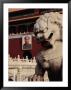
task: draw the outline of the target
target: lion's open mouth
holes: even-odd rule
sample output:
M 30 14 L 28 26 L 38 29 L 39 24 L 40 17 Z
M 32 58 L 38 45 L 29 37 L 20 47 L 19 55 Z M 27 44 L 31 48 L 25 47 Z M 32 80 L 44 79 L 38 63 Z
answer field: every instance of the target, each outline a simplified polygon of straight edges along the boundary
M 52 46 L 49 41 L 44 41 L 40 44 L 44 47 L 48 49 L 53 47 Z
M 54 33 L 50 33 L 50 34 L 46 40 L 44 37 L 45 36 L 38 38 L 37 39 L 39 42 L 48 41 L 52 38 L 53 34 Z
M 50 33 L 50 34 L 47 40 L 43 40 L 43 42 L 41 43 L 43 47 L 50 48 L 52 48 L 52 46 L 50 42 L 51 39 L 53 35 L 53 33 Z
M 51 46 L 50 41 L 52 39 L 53 33 L 50 33 L 47 39 L 46 40 L 44 36 L 36 39 L 38 40 L 36 41 L 40 42 L 43 47 L 48 48 L 52 48 L 52 44 Z

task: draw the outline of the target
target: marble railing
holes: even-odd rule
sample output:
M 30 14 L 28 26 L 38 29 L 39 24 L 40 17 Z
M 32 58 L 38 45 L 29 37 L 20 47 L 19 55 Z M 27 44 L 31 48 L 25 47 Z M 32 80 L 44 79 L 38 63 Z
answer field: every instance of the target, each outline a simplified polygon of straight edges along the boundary
M 31 58 L 30 61 L 26 55 L 26 59 L 22 58 L 21 60 L 20 55 L 16 56 L 18 57 L 16 58 L 9 57 L 11 56 L 9 54 L 8 61 L 8 77 L 9 81 L 32 81 L 32 79 L 31 79 L 35 73 L 35 69 L 37 62 L 36 64 L 36 60 L 34 56 L 32 60 Z M 46 71 L 44 75 L 44 81 L 49 81 L 48 76 L 48 72 Z M 36 81 L 35 78 L 34 81 Z
M 34 56 L 33 59 L 29 60 L 27 56 L 26 55 L 26 59 L 22 58 L 24 59 L 21 59 L 20 56 L 19 54 L 17 58 L 13 58 L 9 56 L 11 55 L 9 55 L 8 60 L 8 67 L 9 71 L 8 69 L 9 80 L 11 80 L 11 79 L 15 81 L 28 81 L 28 77 L 29 77 L 35 74 L 36 61 Z

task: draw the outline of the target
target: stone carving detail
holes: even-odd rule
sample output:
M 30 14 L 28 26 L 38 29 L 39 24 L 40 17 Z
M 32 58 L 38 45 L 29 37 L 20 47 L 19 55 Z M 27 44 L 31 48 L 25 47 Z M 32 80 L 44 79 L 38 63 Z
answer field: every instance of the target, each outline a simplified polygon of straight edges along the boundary
M 36 21 L 35 25 L 34 26 L 34 33 L 36 38 L 39 43 L 41 43 L 42 47 L 43 45 L 43 50 L 42 50 L 37 54 L 36 59 L 37 64 L 35 72 L 36 75 L 41 75 L 39 76 L 43 77 L 46 70 L 48 72 L 48 76 L 46 76 L 50 78 L 46 81 L 58 81 L 62 80 L 62 14 L 61 14 L 58 12 L 51 12 L 49 13 L 45 13 L 45 14 L 40 16 Z

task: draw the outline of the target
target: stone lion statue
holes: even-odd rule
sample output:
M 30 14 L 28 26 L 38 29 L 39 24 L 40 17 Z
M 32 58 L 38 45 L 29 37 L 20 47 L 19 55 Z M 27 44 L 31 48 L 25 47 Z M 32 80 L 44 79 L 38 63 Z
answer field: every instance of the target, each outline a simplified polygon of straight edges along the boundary
M 43 82 L 44 74 L 47 70 L 48 74 L 48 78 L 50 78 L 47 80 L 52 81 L 61 81 L 62 79 L 62 14 L 58 12 L 49 12 L 51 13 L 46 13 L 43 15 L 42 15 L 37 19 L 35 24 L 34 25 L 34 33 L 37 40 L 43 47 L 43 49 L 39 52 L 38 53 L 36 57 L 37 67 L 36 65 L 35 73 L 37 76 L 38 78 L 39 74 L 42 79 Z

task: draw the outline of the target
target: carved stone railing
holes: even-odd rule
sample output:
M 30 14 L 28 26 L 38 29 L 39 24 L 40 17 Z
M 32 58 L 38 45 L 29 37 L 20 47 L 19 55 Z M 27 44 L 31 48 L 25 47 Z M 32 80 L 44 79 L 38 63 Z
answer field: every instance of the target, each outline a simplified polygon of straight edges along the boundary
M 33 76 L 35 72 L 36 62 L 35 57 L 32 58 L 34 59 L 29 60 L 27 56 L 26 55 L 26 59 L 22 58 L 24 59 L 20 59 L 20 55 L 19 54 L 17 58 L 14 58 L 10 57 L 10 55 L 9 55 L 8 59 L 9 57 L 8 64 L 9 72 L 8 70 L 9 80 L 11 80 L 11 79 L 15 81 L 28 81 L 28 77 L 32 76 L 32 74 Z
M 8 61 L 8 77 L 9 81 L 31 81 L 31 79 L 35 73 L 35 69 L 37 62 L 36 64 L 36 60 L 34 56 L 33 59 L 29 60 L 27 56 L 26 55 L 26 59 L 22 58 L 21 60 L 20 55 L 16 56 L 18 57 L 16 58 L 9 57 L 11 56 L 9 54 Z M 49 81 L 48 76 L 48 72 L 46 71 L 44 75 L 44 81 Z M 35 80 L 34 79 L 34 81 L 35 81 Z

